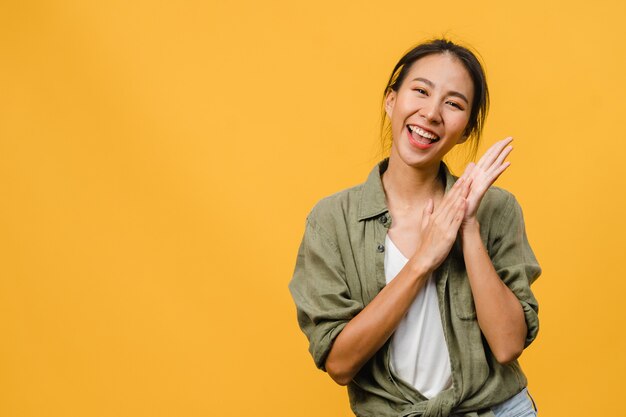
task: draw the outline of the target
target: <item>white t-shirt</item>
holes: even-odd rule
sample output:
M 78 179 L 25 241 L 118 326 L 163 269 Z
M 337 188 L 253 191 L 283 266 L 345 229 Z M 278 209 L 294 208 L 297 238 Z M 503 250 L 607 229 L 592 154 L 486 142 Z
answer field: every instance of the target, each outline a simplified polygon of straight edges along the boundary
M 429 399 L 451 386 L 452 381 L 449 354 L 443 331 L 435 282 L 431 275 L 416 297 L 405 316 L 392 336 L 391 349 L 391 365 L 396 374 L 405 381 L 412 385 L 422 394 Z M 387 235 L 384 264 L 387 283 L 391 282 L 408 261 Z

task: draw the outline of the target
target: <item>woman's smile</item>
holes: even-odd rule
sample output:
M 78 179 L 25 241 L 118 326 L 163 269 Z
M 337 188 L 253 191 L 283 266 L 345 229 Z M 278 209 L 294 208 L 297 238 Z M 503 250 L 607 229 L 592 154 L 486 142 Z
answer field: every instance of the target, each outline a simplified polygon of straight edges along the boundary
M 437 135 L 416 125 L 407 125 L 407 127 L 409 142 L 414 146 L 420 149 L 424 150 L 429 148 L 441 138 Z

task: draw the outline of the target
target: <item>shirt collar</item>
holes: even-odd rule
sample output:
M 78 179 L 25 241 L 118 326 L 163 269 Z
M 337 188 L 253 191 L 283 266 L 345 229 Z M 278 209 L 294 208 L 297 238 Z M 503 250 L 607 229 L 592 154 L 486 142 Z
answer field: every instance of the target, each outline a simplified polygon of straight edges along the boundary
M 381 175 L 388 169 L 389 158 L 387 157 L 378 163 L 370 172 L 364 185 L 360 203 L 358 221 L 377 216 L 388 211 L 384 189 L 382 184 Z M 453 176 L 446 164 L 442 161 L 440 165 L 439 175 L 445 177 L 445 192 L 447 193 L 458 177 Z

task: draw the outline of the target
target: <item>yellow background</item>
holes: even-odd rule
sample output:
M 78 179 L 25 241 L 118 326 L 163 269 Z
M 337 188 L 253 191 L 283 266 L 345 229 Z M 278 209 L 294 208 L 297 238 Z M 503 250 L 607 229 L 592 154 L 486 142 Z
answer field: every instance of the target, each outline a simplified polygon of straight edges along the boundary
M 545 272 L 533 287 L 540 304 L 541 332 L 521 360 L 542 416 L 623 415 L 626 338 L 625 212 L 626 8 L 623 1 L 472 1 L 424 2 L 172 1 L 2 1 L 0 10 L 0 417 L 63 416 L 350 416 L 346 392 L 313 366 L 287 289 L 307 212 L 321 197 L 363 181 L 380 156 L 378 133 L 380 97 L 390 70 L 404 51 L 417 42 L 442 33 L 476 47 L 486 63 L 493 101 L 481 150 L 509 134 L 516 137 L 511 166 L 497 184 L 514 192 L 524 208 L 529 239 Z

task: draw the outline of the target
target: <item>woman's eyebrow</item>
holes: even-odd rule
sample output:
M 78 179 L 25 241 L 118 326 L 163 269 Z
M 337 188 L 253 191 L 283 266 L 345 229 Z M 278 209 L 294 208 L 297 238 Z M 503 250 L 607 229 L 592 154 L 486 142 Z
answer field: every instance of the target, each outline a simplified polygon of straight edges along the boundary
M 462 93 L 454 91 L 450 91 L 448 94 L 448 95 L 457 97 L 463 100 L 464 101 L 469 105 L 469 102 L 467 98 Z
M 428 86 L 433 87 L 435 86 L 433 82 L 425 78 L 419 77 L 415 78 L 411 81 L 421 81 L 428 85 Z
M 451 91 L 446 94 L 448 95 L 457 97 L 463 100 L 468 104 L 469 104 L 469 102 L 465 95 L 459 92 L 453 91 Z M 413 81 L 420 81 L 428 85 L 429 87 L 434 88 L 435 86 L 433 82 L 425 78 L 421 77 L 417 77 L 412 80 Z

